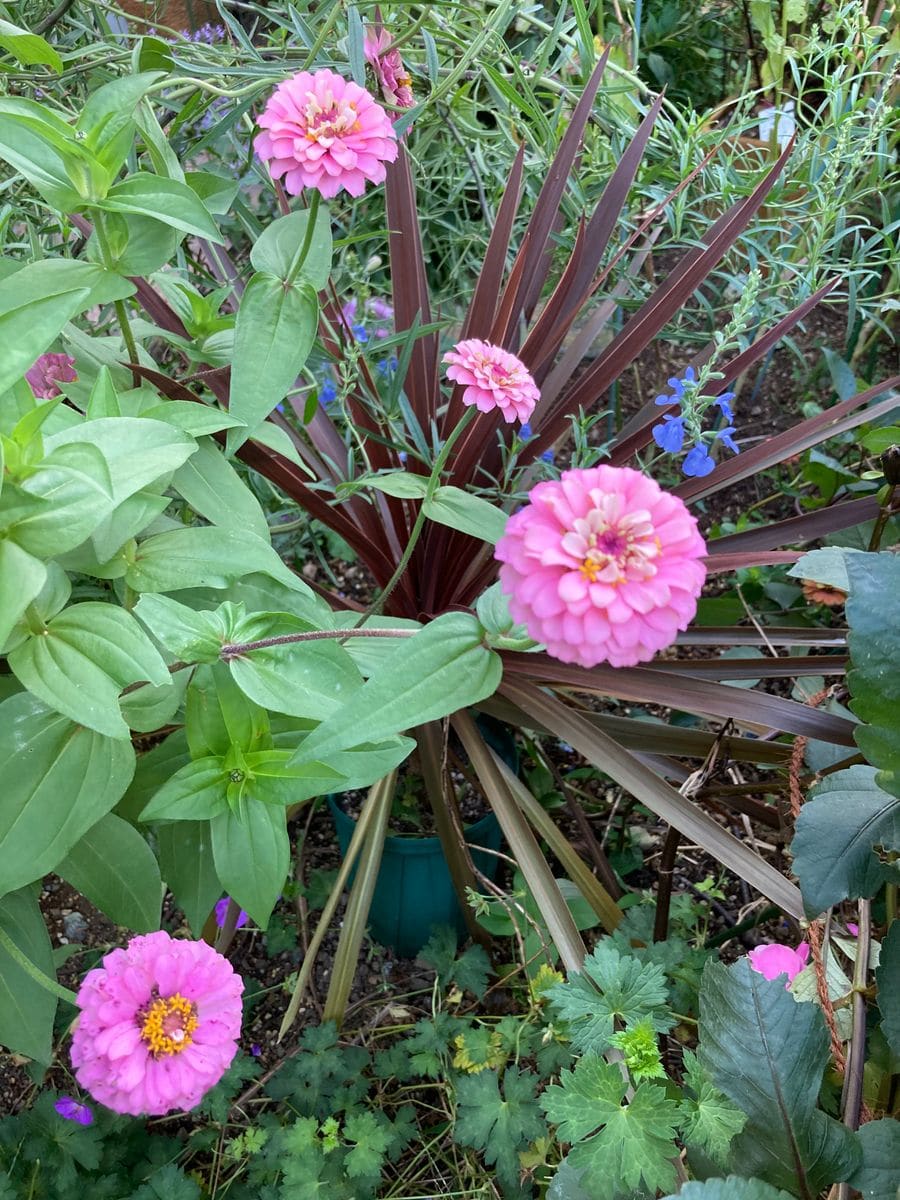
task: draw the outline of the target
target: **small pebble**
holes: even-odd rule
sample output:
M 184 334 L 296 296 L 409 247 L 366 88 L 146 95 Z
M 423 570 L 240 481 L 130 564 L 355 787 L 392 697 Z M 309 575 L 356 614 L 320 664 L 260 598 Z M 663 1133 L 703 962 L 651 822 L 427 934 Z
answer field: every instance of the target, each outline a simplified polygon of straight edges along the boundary
M 76 911 L 66 914 L 63 918 L 63 929 L 67 939 L 71 942 L 82 943 L 86 941 L 88 930 L 88 923 L 82 914 Z

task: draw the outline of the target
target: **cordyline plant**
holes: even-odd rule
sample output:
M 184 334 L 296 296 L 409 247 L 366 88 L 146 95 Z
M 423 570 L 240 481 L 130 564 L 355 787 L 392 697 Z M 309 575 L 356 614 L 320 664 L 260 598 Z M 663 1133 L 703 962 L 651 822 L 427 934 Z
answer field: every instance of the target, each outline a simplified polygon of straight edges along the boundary
M 97 90 L 74 125 L 46 104 L 0 99 L 0 153 L 48 205 L 86 235 L 81 251 L 8 267 L 0 286 L 0 426 L 5 463 L 0 501 L 0 643 L 6 664 L 0 713 L 0 947 L 13 1004 L 0 1006 L 0 1041 L 46 1063 L 59 988 L 32 884 L 54 870 L 124 927 L 157 930 L 163 880 L 199 934 L 224 891 L 231 897 L 225 943 L 242 908 L 265 927 L 291 865 L 286 816 L 314 796 L 372 786 L 312 949 L 317 948 L 353 864 L 357 866 L 324 1014 L 341 1019 L 363 936 L 398 767 L 416 747 L 426 791 L 459 895 L 477 886 L 446 769 L 448 728 L 455 729 L 567 969 L 577 971 L 586 951 L 538 841 L 543 840 L 610 930 L 619 921 L 612 876 L 601 883 L 537 801 L 491 751 L 473 720 L 472 707 L 565 740 L 630 794 L 796 919 L 804 914 L 798 889 L 667 780 L 684 778 L 676 758 L 705 759 L 714 748 L 737 763 L 784 764 L 790 747 L 757 736 L 717 735 L 595 713 L 589 696 L 679 708 L 756 733 L 770 730 L 853 747 L 849 720 L 721 681 L 842 672 L 843 657 L 649 658 L 662 646 L 756 646 L 764 634 L 730 628 L 687 628 L 704 574 L 796 560 L 796 546 L 878 515 L 877 499 L 855 500 L 704 544 L 686 507 L 893 408 L 889 380 L 717 466 L 700 440 L 700 471 L 670 495 L 626 465 L 666 432 L 678 404 L 646 406 L 610 442 L 606 464 L 538 483 L 526 508 L 506 521 L 578 411 L 590 412 L 706 278 L 775 186 L 787 149 L 748 197 L 720 217 L 584 371 L 581 357 L 612 313 L 605 282 L 626 253 L 646 254 L 657 209 L 615 255 L 609 249 L 660 105 L 653 104 L 551 287 L 555 227 L 605 63 L 600 61 L 573 113 L 516 251 L 510 250 L 526 156 L 518 152 L 454 351 L 442 366 L 441 327 L 431 312 L 409 156 L 384 113 L 364 90 L 325 70 L 284 83 L 267 107 L 255 149 L 270 164 L 284 212 L 252 245 L 249 276 L 229 259 L 215 221 L 235 189 L 205 172 L 185 173 L 169 150 L 150 98 L 166 84 L 161 71 L 122 77 Z M 358 350 L 333 284 L 327 199 L 342 185 L 353 195 L 385 179 L 397 365 L 387 402 Z M 373 578 L 377 598 L 367 611 L 305 582 L 276 555 L 262 509 L 231 464 L 235 456 L 351 545 Z M 317 338 L 336 364 L 345 364 L 341 418 L 317 407 L 299 432 L 276 409 L 294 389 Z M 706 389 L 726 413 L 726 389 L 812 309 L 826 287 L 739 354 L 719 354 Z M 194 238 L 223 288 L 209 297 L 150 275 L 168 263 L 184 237 Z M 70 322 L 98 306 L 114 306 L 122 339 L 92 338 Z M 157 364 L 140 342 L 164 335 L 195 373 Z M 765 641 L 805 649 L 817 640 L 794 629 L 767 628 Z M 554 571 L 554 545 L 578 564 L 564 590 Z M 73 357 L 33 367 L 62 333 Z M 283 1029 L 294 1020 L 314 956 L 308 955 Z M 763 806 L 733 796 L 737 809 L 759 816 Z M 510 419 L 530 411 L 531 439 Z M 218 312 L 230 293 L 239 301 L 235 315 Z M 288 193 L 309 201 L 292 212 Z M 140 170 L 122 173 L 135 151 Z

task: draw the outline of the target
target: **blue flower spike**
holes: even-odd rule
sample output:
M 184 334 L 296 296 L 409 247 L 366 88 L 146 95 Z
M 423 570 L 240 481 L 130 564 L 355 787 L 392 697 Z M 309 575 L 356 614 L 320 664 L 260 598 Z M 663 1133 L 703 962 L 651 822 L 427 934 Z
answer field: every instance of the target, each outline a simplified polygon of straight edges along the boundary
M 683 417 L 667 415 L 660 424 L 653 427 L 652 432 L 655 442 L 662 450 L 673 453 L 680 451 L 684 443 L 685 431 Z
M 716 465 L 703 444 L 697 444 L 688 452 L 681 467 L 685 475 L 691 477 L 703 477 L 711 473 Z

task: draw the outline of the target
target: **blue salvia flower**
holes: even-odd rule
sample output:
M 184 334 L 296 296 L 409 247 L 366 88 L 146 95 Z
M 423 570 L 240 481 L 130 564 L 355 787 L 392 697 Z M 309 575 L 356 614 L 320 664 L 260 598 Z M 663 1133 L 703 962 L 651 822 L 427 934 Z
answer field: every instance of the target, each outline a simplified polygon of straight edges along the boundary
M 326 407 L 336 399 L 337 391 L 333 381 L 329 379 L 325 379 L 320 386 L 318 395 L 319 403 L 324 407 Z
M 729 402 L 735 398 L 735 392 L 724 392 L 717 396 L 714 400 L 715 405 L 718 406 L 722 415 L 729 425 L 732 425 L 734 421 L 734 416 Z
M 685 475 L 691 477 L 702 477 L 711 473 L 715 466 L 715 462 L 709 454 L 704 444 L 698 443 L 688 452 L 681 467 Z
M 652 432 L 656 444 L 664 451 L 674 453 L 681 450 L 684 442 L 685 432 L 683 417 L 679 416 L 666 415 L 661 423 L 653 427 Z
M 527 423 L 523 423 L 520 428 L 519 435 L 520 439 L 525 441 L 533 437 L 533 432 L 531 426 Z
M 722 442 L 729 450 L 736 454 L 740 452 L 739 447 L 734 440 L 732 435 L 735 431 L 734 426 L 730 426 L 716 432 L 715 439 Z
M 555 457 L 553 449 L 549 449 L 541 453 L 540 457 L 545 463 L 552 464 Z
M 356 324 L 351 327 L 357 342 L 364 344 L 368 342 L 369 336 L 365 326 L 361 324 Z

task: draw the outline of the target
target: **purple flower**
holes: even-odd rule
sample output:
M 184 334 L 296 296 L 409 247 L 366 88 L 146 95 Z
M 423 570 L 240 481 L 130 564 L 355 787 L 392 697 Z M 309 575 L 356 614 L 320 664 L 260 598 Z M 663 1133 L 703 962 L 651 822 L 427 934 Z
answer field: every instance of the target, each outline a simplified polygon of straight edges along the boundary
M 92 1110 L 87 1104 L 82 1104 L 72 1097 L 63 1095 L 54 1105 L 55 1110 L 66 1120 L 74 1121 L 84 1126 L 92 1125 L 94 1119 Z
M 729 427 L 718 431 L 715 436 L 716 440 L 720 441 L 731 451 L 736 454 L 740 452 L 739 447 L 734 441 L 732 436 L 735 431 L 734 426 Z
M 397 357 L 392 355 L 389 358 L 381 360 L 377 364 L 377 370 L 381 375 L 386 376 L 397 369 L 398 363 Z
M 262 1052 L 261 1047 L 258 1043 L 253 1043 L 250 1047 L 250 1054 L 254 1057 L 260 1057 Z
M 858 924 L 848 921 L 846 926 L 849 934 L 854 937 L 858 937 L 859 933 L 859 928 Z
M 729 402 L 735 398 L 735 393 L 731 392 L 724 392 L 717 396 L 714 401 L 719 408 L 723 416 L 730 426 L 735 419 Z
M 653 427 L 652 432 L 656 444 L 666 452 L 679 452 L 683 445 L 685 433 L 683 417 L 678 416 L 666 415 L 661 423 Z
M 391 304 L 384 300 L 378 297 L 372 297 L 368 302 L 367 306 L 370 312 L 379 320 L 391 320 L 394 315 L 394 310 Z
M 541 460 L 551 465 L 554 461 L 554 452 L 552 449 L 548 449 L 541 454 Z
M 215 905 L 215 918 L 218 929 L 224 927 L 229 900 L 229 896 L 224 896 Z M 240 910 L 235 927 L 237 930 L 247 924 L 248 916 L 244 910 Z
M 369 339 L 368 333 L 364 325 L 360 324 L 352 325 L 352 331 L 357 341 L 363 344 L 367 343 Z
M 342 316 L 344 320 L 348 325 L 352 325 L 357 311 L 357 300 L 354 298 L 346 302 L 342 307 Z
M 698 444 L 693 447 L 686 456 L 682 465 L 682 470 L 686 476 L 695 477 L 704 477 L 713 471 L 715 463 L 704 445 Z
M 519 436 L 523 441 L 530 439 L 533 435 L 532 426 L 525 422 L 521 427 Z

